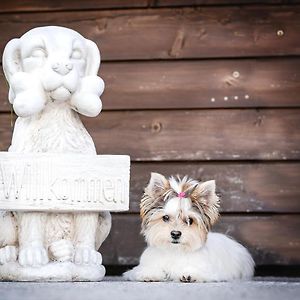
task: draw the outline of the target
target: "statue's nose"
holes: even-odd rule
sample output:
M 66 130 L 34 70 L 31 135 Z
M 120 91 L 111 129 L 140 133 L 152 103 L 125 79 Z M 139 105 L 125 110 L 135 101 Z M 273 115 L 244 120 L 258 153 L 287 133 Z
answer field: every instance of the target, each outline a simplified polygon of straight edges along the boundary
M 73 64 L 69 62 L 68 63 L 64 63 L 56 62 L 57 63 L 53 63 L 52 66 L 53 71 L 62 75 L 67 75 L 73 68 Z

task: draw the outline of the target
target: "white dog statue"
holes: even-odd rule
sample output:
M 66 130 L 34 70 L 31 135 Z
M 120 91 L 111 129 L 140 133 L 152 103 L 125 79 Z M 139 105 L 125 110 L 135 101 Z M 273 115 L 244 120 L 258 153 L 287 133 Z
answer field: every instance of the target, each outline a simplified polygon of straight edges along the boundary
M 101 112 L 102 104 L 99 97 L 104 89 L 104 82 L 97 74 L 100 63 L 100 54 L 96 44 L 70 29 L 62 27 L 51 26 L 31 29 L 20 38 L 12 39 L 5 48 L 3 56 L 3 66 L 5 75 L 9 85 L 9 100 L 18 116 L 15 124 L 12 141 L 9 152 L 26 153 L 76 153 L 92 155 L 97 155 L 93 141 L 80 120 L 78 113 L 91 117 L 97 116 Z M 110 212 L 60 213 L 32 212 L 0 212 L 0 265 L 2 273 L 13 272 L 9 279 L 14 280 L 100 280 L 104 275 L 104 270 L 101 254 L 97 251 L 109 233 L 111 225 Z M 13 271 L 4 269 L 13 266 Z

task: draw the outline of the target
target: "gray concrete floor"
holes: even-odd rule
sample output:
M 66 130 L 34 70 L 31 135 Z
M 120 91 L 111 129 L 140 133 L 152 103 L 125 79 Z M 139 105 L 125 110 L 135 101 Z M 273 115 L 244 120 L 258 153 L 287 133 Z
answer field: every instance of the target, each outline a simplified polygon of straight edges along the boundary
M 125 282 L 119 277 L 107 277 L 104 282 L 88 283 L 81 282 L 71 283 L 48 283 L 0 282 L 0 300 L 51 300 L 75 300 L 79 299 L 88 300 L 116 300 L 141 300 L 146 299 L 157 300 L 176 299 L 193 300 L 195 299 L 200 300 L 212 299 L 221 300 L 225 299 L 236 300 L 251 300 L 263 300 L 267 299 L 276 300 L 280 299 L 285 300 L 300 299 L 300 278 L 296 279 L 278 278 L 257 278 L 253 281 L 242 282 L 220 283 L 161 283 Z

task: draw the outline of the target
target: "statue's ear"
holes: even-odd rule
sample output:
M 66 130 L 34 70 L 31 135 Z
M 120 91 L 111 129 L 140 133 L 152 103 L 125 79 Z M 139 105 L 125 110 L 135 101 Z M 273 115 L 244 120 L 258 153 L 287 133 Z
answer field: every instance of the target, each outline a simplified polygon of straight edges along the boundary
M 100 66 L 100 61 L 101 57 L 100 56 L 100 52 L 97 46 L 93 41 L 86 39 L 87 53 L 87 64 L 85 76 L 90 76 L 92 75 L 97 76 L 98 71 Z
M 21 60 L 20 45 L 20 39 L 16 38 L 9 41 L 6 46 L 3 53 L 2 63 L 3 65 L 4 74 L 6 78 L 9 83 L 11 82 L 11 78 L 15 73 L 23 71 L 22 70 Z M 15 98 L 13 90 L 12 90 L 10 86 L 9 93 L 9 99 L 10 103 L 13 103 L 14 98 Z
M 5 77 L 6 77 L 9 82 L 10 77 L 16 73 L 22 71 L 21 63 L 20 44 L 20 40 L 16 38 L 9 41 L 6 46 L 3 53 L 3 58 L 2 60 Z

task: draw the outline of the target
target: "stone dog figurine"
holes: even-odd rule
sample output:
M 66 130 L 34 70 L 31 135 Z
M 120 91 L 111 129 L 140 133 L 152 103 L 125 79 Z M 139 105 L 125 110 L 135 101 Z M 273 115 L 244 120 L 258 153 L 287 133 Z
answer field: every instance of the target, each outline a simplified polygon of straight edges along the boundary
M 35 28 L 29 31 L 20 38 L 11 40 L 6 46 L 3 56 L 3 66 L 5 75 L 9 85 L 9 100 L 18 116 L 15 124 L 10 152 L 35 153 L 76 153 L 96 155 L 94 143 L 79 118 L 78 113 L 91 117 L 97 116 L 101 112 L 102 104 L 99 97 L 104 89 L 104 82 L 97 74 L 100 63 L 100 53 L 95 43 L 85 38 L 75 31 L 62 27 L 50 26 Z M 101 254 L 96 251 L 108 235 L 111 225 L 111 218 L 109 212 L 95 213 L 54 213 L 32 212 L 2 212 L 0 216 L 0 265 L 16 261 L 23 267 L 41 267 L 50 261 L 65 262 L 73 262 L 77 265 L 101 265 L 102 261 Z

